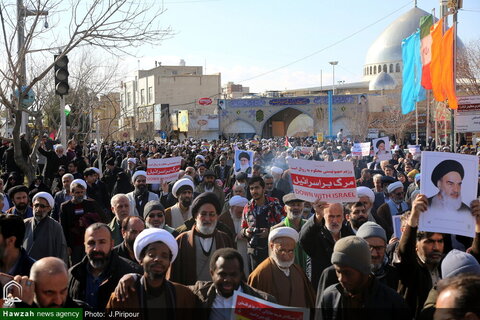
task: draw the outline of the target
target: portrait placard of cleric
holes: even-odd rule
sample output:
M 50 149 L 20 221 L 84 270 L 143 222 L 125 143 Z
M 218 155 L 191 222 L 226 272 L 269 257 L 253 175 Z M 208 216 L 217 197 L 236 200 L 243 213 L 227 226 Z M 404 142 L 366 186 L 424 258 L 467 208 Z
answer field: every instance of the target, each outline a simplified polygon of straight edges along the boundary
M 475 221 L 471 213 L 470 207 L 470 203 L 476 199 L 478 183 L 478 157 L 470 155 L 436 152 L 422 152 L 421 157 L 421 193 L 426 195 L 428 199 L 428 210 L 420 216 L 419 227 L 419 231 L 424 231 L 446 233 L 474 237 L 475 233 Z
M 254 151 L 236 150 L 235 153 L 235 175 L 241 172 L 242 172 L 246 173 L 248 177 L 252 177 L 252 172 L 254 156 Z
M 392 159 L 392 155 L 391 153 L 389 137 L 383 137 L 376 139 L 372 140 L 372 143 L 374 151 L 374 155 L 377 156 L 377 162 L 383 161 L 384 160 L 388 160 Z

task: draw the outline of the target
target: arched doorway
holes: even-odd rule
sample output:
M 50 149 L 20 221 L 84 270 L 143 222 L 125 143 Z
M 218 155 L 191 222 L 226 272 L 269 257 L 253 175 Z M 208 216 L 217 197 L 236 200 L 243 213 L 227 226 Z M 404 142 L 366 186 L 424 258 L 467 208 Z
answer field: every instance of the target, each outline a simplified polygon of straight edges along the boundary
M 225 137 L 237 137 L 243 139 L 249 139 L 253 138 L 256 133 L 255 128 L 249 123 L 243 120 L 236 120 L 231 123 L 227 126 L 226 127 L 223 133 Z
M 278 112 L 265 122 L 262 132 L 262 137 L 266 138 L 275 137 L 279 137 L 287 135 L 293 133 L 292 135 L 303 136 L 307 136 L 310 132 L 313 136 L 313 119 L 308 115 L 296 109 L 292 108 L 287 108 Z M 307 120 L 307 123 L 301 123 L 302 119 L 303 121 Z
M 287 131 L 286 135 L 290 137 L 292 136 L 297 137 L 302 137 L 313 136 L 314 134 L 314 121 L 309 115 L 305 114 L 300 114 L 292 120 L 287 129 Z

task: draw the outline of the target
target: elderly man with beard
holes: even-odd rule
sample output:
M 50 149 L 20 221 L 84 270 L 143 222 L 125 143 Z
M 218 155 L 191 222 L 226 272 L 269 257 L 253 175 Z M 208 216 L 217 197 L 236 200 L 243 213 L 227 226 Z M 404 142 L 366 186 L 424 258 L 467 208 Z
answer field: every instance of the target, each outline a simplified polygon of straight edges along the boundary
M 204 175 L 204 177 L 203 182 L 202 182 L 196 187 L 195 191 L 199 194 L 205 192 L 212 192 L 216 195 L 219 200 L 221 206 L 223 207 L 225 199 L 225 195 L 223 191 L 219 186 L 215 184 L 215 175 L 213 171 L 209 170 L 207 170 Z
M 144 208 L 147 202 L 154 200 L 158 201 L 159 199 L 158 195 L 152 192 L 148 191 L 146 181 L 147 172 L 140 170 L 134 173 L 132 177 L 132 183 L 134 186 L 134 191 L 127 193 L 126 196 L 128 197 L 130 204 L 130 215 L 133 215 L 142 217 Z
M 411 319 L 408 308 L 402 298 L 392 289 L 383 284 L 371 274 L 371 259 L 369 245 L 364 239 L 354 236 L 349 236 L 339 240 L 335 245 L 331 260 L 336 272 L 339 283 L 328 287 L 317 300 L 316 307 L 318 311 L 315 316 L 316 319 L 330 319 L 334 320 L 347 319 Z
M 373 206 L 375 199 L 375 193 L 370 188 L 362 186 L 358 187 L 357 188 L 357 195 L 359 199 L 359 203 L 360 202 L 364 205 L 366 212 L 368 216 L 368 221 L 376 222 L 374 213 L 372 211 Z
M 302 228 L 300 232 L 300 241 L 301 246 L 310 257 L 312 262 L 312 270 L 311 281 L 314 288 L 318 287 L 319 278 L 324 270 L 331 265 L 331 257 L 335 243 L 341 238 L 348 236 L 353 235 L 351 229 L 343 223 L 344 217 L 343 206 L 339 203 L 328 203 L 318 200 L 313 205 L 315 213 Z
M 113 249 L 119 256 L 129 260 L 135 263 L 137 263 L 135 258 L 133 245 L 136 238 L 140 232 L 146 228 L 145 223 L 142 218 L 134 216 L 128 216 L 122 221 L 122 225 L 121 227 L 123 242 L 113 248 Z
M 85 181 L 78 179 L 71 182 L 70 188 L 73 198 L 68 201 L 63 203 L 60 208 L 60 222 L 67 242 L 68 252 L 71 260 L 71 264 L 75 264 L 82 260 L 85 252 L 84 243 L 84 236 L 86 228 L 90 225 L 97 222 L 108 222 L 104 212 L 95 200 L 85 198 L 87 186 Z
M 367 221 L 359 228 L 356 235 L 361 238 L 367 241 L 370 248 L 371 262 L 371 270 L 376 279 L 382 283 L 395 290 L 398 288 L 399 276 L 398 269 L 390 264 L 386 252 L 386 247 L 387 243 L 386 234 L 383 228 L 376 223 Z M 322 293 L 331 285 L 338 283 L 338 279 L 334 266 L 330 266 L 322 273 L 317 290 L 317 307 L 320 303 Z
M 245 187 L 243 186 L 238 185 L 234 185 L 232 188 L 232 190 L 229 195 L 229 196 L 225 199 L 229 201 L 226 201 L 225 202 L 222 210 L 222 214 L 228 213 L 230 212 L 229 208 L 230 210 L 229 200 L 233 197 L 236 196 L 240 196 L 244 198 L 246 198 L 246 194 Z
M 15 308 L 89 308 L 82 301 L 72 299 L 68 293 L 68 271 L 65 262 L 58 258 L 54 257 L 45 257 L 35 262 L 32 266 L 29 277 L 25 276 L 15 276 L 14 280 L 22 286 L 21 295 L 19 291 L 12 295 L 17 296 L 23 301 L 15 303 Z
M 112 251 L 113 247 L 113 241 L 111 231 L 107 225 L 103 223 L 94 223 L 87 228 L 85 232 L 85 249 L 86 255 L 82 261 L 70 268 L 69 273 L 69 280 L 68 291 L 71 297 L 85 302 L 95 310 L 104 310 L 110 296 L 122 276 L 128 273 L 142 273 L 141 266 L 119 256 L 117 253 Z
M 270 174 L 264 174 L 263 178 L 265 182 L 265 194 L 270 197 L 276 198 L 282 203 L 280 204 L 284 204 L 283 199 L 283 198 L 285 194 L 284 192 L 274 187 L 274 177 Z
M 151 201 L 147 203 L 144 209 L 144 215 L 145 223 L 147 228 L 158 228 L 163 229 L 171 233 L 173 237 L 177 237 L 179 233 L 174 229 L 165 223 L 165 209 L 162 204 L 158 201 Z
M 248 279 L 248 284 L 254 288 L 265 292 L 274 296 L 279 304 L 290 307 L 313 308 L 315 303 L 315 293 L 303 270 L 298 265 L 294 264 L 295 257 L 294 253 L 296 245 L 298 241 L 298 232 L 289 227 L 280 227 L 270 231 L 269 238 L 269 243 L 270 253 L 269 257 L 260 264 L 250 275 Z
M 191 205 L 193 200 L 193 196 L 194 184 L 192 180 L 188 178 L 182 178 L 175 183 L 172 189 L 172 193 L 174 197 L 178 199 L 177 203 L 171 207 L 165 210 L 165 223 L 173 228 L 177 228 L 183 224 L 184 222 L 192 217 L 191 209 Z
M 134 276 L 133 284 L 129 287 L 135 288 L 135 291 L 130 291 L 124 299 L 114 293 L 111 296 L 106 308 L 106 314 L 112 315 L 116 311 L 123 310 L 127 311 L 132 309 L 142 312 L 142 316 L 137 318 L 154 319 L 160 316 L 169 319 L 189 319 L 193 314 L 188 313 L 186 309 L 194 309 L 196 301 L 194 294 L 186 287 L 180 284 L 169 281 L 165 278 L 167 270 L 177 257 L 178 249 L 177 243 L 171 234 L 164 230 L 156 228 L 146 229 L 139 234 L 134 243 L 134 251 L 136 259 L 144 269 L 143 276 L 138 275 Z
M 387 190 L 389 198 L 386 202 L 379 207 L 376 213 L 376 222 L 384 228 L 386 232 L 388 240 L 390 239 L 393 233 L 393 227 L 392 216 L 400 215 L 409 209 L 408 205 L 405 201 L 405 194 L 403 185 L 400 181 L 396 181 L 388 186 Z
M 123 240 L 121 229 L 122 221 L 130 215 L 130 203 L 128 197 L 124 194 L 119 193 L 113 196 L 110 201 L 111 203 L 111 209 L 114 214 L 115 215 L 111 221 L 108 225 L 111 230 L 115 246 L 119 245 Z
M 203 193 L 196 198 L 192 204 L 192 215 L 195 220 L 195 224 L 190 231 L 183 233 L 177 237 L 177 241 L 179 248 L 179 256 L 177 260 L 173 262 L 169 271 L 168 279 L 180 283 L 187 285 L 193 285 L 197 280 L 207 281 L 211 281 L 211 276 L 209 272 L 209 263 L 214 251 L 221 248 L 230 247 L 234 246 L 233 242 L 227 234 L 216 229 L 217 225 L 220 208 L 218 200 L 215 194 L 211 193 Z
M 444 160 L 437 165 L 432 172 L 431 177 L 432 183 L 440 190 L 437 194 L 429 198 L 428 199 L 429 208 L 438 211 L 439 213 L 447 211 L 450 212 L 456 212 L 470 215 L 470 209 L 466 204 L 462 202 L 461 192 L 462 182 L 465 174 L 463 166 L 458 162 L 454 160 Z
M 235 235 L 234 240 L 236 247 L 238 251 L 241 255 L 244 261 L 248 261 L 247 245 L 247 241 L 241 234 L 242 229 L 241 226 L 242 220 L 243 210 L 248 201 L 247 199 L 238 195 L 234 195 L 229 201 L 229 212 L 222 213 L 219 218 L 219 223 L 222 223 L 231 230 L 231 233 Z M 244 273 L 247 277 L 249 273 L 248 265 L 242 264 L 244 267 Z
M 294 229 L 298 232 L 300 232 L 301 228 L 308 221 L 302 218 L 303 214 L 304 206 L 305 202 L 302 200 L 297 198 L 294 193 L 290 193 L 286 195 L 282 199 L 285 204 L 285 209 L 287 216 L 283 221 L 276 225 L 271 228 L 271 230 L 281 227 L 290 227 Z M 307 274 L 307 263 L 309 264 L 308 256 L 301 247 L 298 242 L 295 248 L 295 263 L 298 264 Z
M 61 204 L 72 199 L 72 196 L 70 186 L 72 182 L 74 179 L 73 175 L 69 173 L 65 173 L 61 178 L 62 186 L 62 190 L 59 191 L 55 193 L 54 197 L 55 203 L 53 210 L 51 214 L 51 217 L 57 221 L 59 221 L 60 215 L 60 208 Z
M 38 260 L 44 257 L 52 256 L 57 257 L 68 263 L 67 245 L 61 225 L 49 216 L 49 214 L 54 205 L 54 199 L 48 192 L 40 192 L 35 194 L 32 201 L 34 217 L 25 219 L 25 235 L 23 243 L 23 246 L 27 252 L 33 259 Z

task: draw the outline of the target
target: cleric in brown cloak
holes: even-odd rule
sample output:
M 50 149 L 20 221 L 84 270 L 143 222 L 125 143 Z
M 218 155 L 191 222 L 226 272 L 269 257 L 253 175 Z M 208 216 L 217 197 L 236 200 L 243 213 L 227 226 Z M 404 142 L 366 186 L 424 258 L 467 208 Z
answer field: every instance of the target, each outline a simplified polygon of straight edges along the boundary
M 441 211 L 445 211 L 470 212 L 470 208 L 466 204 L 462 202 L 461 193 L 462 182 L 465 174 L 462 164 L 454 160 L 444 160 L 437 165 L 432 172 L 431 177 L 432 183 L 440 190 L 437 194 L 428 199 L 429 208 Z

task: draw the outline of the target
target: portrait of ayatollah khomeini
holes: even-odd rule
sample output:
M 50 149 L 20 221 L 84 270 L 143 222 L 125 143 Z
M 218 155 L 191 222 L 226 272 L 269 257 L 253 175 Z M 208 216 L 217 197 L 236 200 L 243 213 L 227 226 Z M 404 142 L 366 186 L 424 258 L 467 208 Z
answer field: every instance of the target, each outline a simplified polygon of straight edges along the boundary
M 435 186 L 439 189 L 438 193 L 428 199 L 429 207 L 431 209 L 446 211 L 470 212 L 469 206 L 462 202 L 462 197 L 461 193 L 462 183 L 465 173 L 463 166 L 460 162 L 453 160 L 445 160 L 436 165 L 431 175 L 431 180 Z

